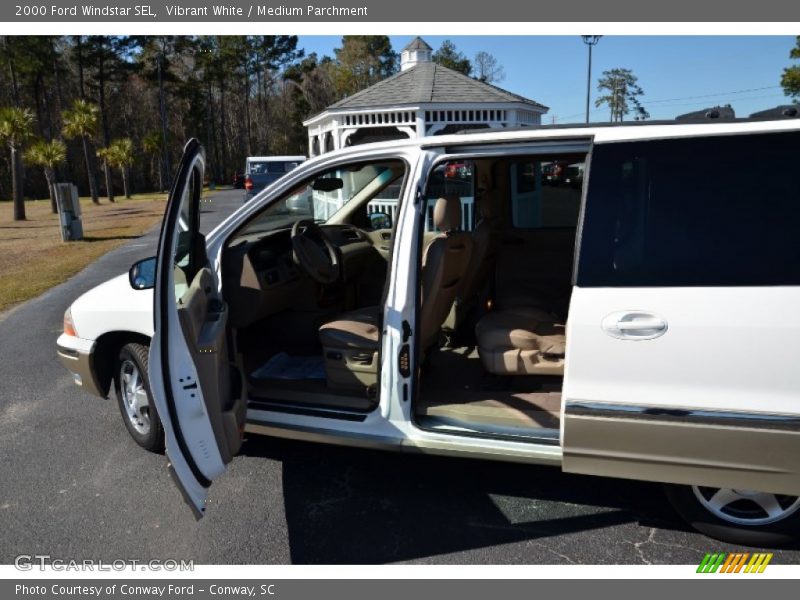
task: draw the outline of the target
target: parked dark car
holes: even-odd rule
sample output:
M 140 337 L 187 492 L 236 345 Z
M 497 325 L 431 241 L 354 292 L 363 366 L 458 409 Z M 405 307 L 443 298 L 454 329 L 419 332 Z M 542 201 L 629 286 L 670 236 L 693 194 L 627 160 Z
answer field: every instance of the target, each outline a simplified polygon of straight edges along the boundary
M 263 156 L 259 157 L 247 157 L 244 176 L 245 202 L 266 187 L 296 167 L 305 160 L 305 156 Z

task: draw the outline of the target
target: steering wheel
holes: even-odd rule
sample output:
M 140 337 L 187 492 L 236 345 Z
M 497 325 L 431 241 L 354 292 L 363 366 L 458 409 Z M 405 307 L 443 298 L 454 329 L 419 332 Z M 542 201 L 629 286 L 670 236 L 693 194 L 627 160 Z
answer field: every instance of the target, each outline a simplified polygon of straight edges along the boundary
M 310 275 L 314 280 L 324 284 L 334 283 L 339 279 L 340 267 L 337 249 L 330 241 L 322 229 L 311 219 L 301 219 L 294 223 L 291 232 L 291 239 L 293 250 L 293 261 Z

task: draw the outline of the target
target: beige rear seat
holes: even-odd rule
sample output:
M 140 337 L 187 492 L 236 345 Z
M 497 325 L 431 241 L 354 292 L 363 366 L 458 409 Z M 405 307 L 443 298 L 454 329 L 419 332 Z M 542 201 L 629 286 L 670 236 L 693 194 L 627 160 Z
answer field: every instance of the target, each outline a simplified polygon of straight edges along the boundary
M 489 312 L 476 324 L 476 334 L 479 354 L 486 370 L 491 373 L 501 375 L 564 375 L 566 337 L 564 325 L 556 322 L 555 318 L 541 309 L 530 307 L 518 307 Z

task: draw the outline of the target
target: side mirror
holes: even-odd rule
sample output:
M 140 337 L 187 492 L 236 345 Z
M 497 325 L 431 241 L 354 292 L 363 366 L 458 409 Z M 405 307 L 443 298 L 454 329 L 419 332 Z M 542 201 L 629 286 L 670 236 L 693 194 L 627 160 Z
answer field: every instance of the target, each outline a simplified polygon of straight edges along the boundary
M 139 261 L 133 264 L 129 271 L 129 281 L 132 288 L 136 290 L 144 290 L 153 288 L 155 284 L 156 261 L 156 257 L 150 257 Z
M 367 215 L 370 222 L 370 225 L 373 230 L 390 229 L 392 228 L 392 220 L 390 215 L 384 212 L 374 212 Z

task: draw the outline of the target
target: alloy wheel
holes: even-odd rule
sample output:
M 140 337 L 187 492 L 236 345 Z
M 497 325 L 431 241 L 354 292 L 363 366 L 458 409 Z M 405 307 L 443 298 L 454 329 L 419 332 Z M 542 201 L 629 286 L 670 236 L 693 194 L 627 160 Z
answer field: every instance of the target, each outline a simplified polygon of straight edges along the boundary
M 762 526 L 778 522 L 786 518 L 800 509 L 800 497 L 746 490 L 692 486 L 695 497 L 704 508 L 718 518 L 725 521 L 739 525 L 748 526 Z
M 150 408 L 149 401 L 143 378 L 138 366 L 132 360 L 124 360 L 120 367 L 120 388 L 126 414 L 131 425 L 138 433 L 145 435 L 149 433 L 151 425 L 150 418 Z

